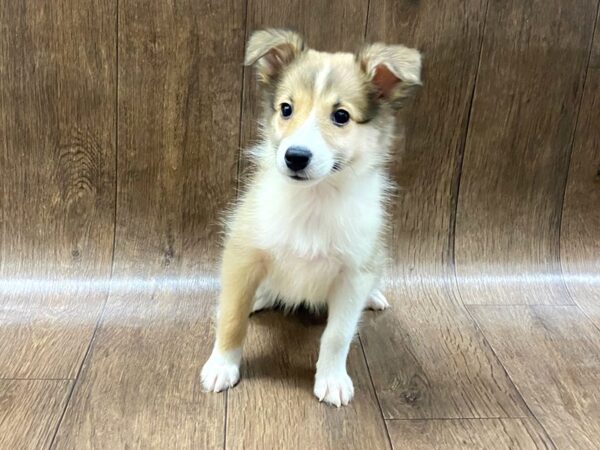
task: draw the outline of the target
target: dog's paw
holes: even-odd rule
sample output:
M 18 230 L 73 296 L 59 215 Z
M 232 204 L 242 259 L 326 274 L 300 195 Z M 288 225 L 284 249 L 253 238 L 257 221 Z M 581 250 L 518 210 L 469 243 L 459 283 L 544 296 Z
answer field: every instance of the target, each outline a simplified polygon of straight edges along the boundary
M 346 372 L 339 373 L 341 374 L 316 375 L 314 390 L 314 395 L 322 402 L 338 407 L 343 405 L 346 406 L 352 399 L 354 395 L 354 391 L 353 382 Z
M 201 371 L 201 380 L 204 390 L 210 392 L 220 392 L 228 389 L 234 386 L 240 380 L 239 365 L 239 361 L 241 356 L 241 352 L 237 350 L 223 353 L 214 350 L 210 357 L 204 365 Z
M 371 293 L 367 301 L 366 309 L 370 309 L 379 311 L 384 310 L 390 307 L 390 305 L 383 293 L 378 289 L 374 289 Z

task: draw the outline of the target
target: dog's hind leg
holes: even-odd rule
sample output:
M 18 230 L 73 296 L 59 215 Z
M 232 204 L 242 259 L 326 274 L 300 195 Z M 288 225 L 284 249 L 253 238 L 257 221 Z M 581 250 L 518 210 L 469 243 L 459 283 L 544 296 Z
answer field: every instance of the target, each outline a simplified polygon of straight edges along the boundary
M 379 311 L 384 310 L 390 307 L 390 305 L 388 301 L 380 289 L 376 288 L 371 291 L 366 304 L 365 309 L 369 309 Z

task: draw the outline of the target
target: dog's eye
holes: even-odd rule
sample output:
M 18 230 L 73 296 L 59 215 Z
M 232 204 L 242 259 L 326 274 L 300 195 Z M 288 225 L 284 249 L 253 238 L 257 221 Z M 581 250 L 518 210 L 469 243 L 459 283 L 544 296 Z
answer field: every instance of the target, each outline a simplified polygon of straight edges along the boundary
M 287 103 L 283 103 L 280 105 L 280 109 L 282 117 L 285 119 L 289 118 L 292 115 L 293 109 L 291 105 Z
M 332 113 L 332 120 L 336 125 L 341 126 L 345 125 L 350 119 L 350 115 L 347 110 L 342 109 L 338 109 Z

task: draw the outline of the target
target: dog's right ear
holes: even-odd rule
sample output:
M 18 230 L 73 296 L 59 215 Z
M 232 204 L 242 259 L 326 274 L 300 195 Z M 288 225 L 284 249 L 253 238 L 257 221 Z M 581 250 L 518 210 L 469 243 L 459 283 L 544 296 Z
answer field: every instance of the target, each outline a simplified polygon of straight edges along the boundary
M 364 46 L 356 56 L 361 68 L 378 91 L 380 100 L 389 103 L 392 107 L 397 109 L 401 108 L 405 100 L 414 92 L 415 88 L 421 85 L 421 55 L 418 50 L 399 45 L 387 45 L 380 43 Z
M 254 32 L 247 43 L 245 61 L 245 65 L 255 65 L 258 79 L 262 83 L 269 84 L 278 77 L 282 70 L 296 58 L 304 49 L 304 43 L 302 37 L 291 31 L 279 29 L 268 29 Z

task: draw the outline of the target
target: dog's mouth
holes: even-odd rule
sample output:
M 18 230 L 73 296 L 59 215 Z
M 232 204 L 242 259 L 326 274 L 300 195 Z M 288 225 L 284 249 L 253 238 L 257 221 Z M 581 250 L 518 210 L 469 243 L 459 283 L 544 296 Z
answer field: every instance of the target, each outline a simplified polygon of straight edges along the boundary
M 307 177 L 303 177 L 297 174 L 293 174 L 295 175 L 290 175 L 290 178 L 296 181 L 307 181 L 310 179 Z
M 296 172 L 288 175 L 289 178 L 295 181 L 304 182 L 310 181 L 313 179 L 308 176 L 303 172 Z M 340 171 L 345 167 L 341 161 L 335 161 L 330 170 L 330 173 L 333 174 Z

